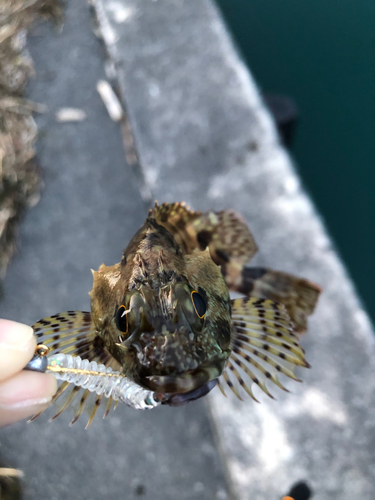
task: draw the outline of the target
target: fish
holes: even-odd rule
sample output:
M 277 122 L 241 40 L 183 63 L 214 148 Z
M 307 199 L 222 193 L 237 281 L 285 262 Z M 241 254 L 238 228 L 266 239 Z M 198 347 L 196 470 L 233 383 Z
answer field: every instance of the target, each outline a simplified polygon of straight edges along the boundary
M 181 406 L 204 396 L 216 386 L 224 393 L 227 387 L 241 400 L 248 395 L 256 401 L 252 388 L 254 384 L 272 398 L 267 382 L 287 391 L 278 374 L 300 381 L 294 373 L 295 366 L 309 367 L 299 336 L 307 329 L 307 318 L 314 310 L 321 291 L 320 287 L 310 281 L 283 272 L 261 267 L 248 267 L 248 263 L 257 251 L 257 245 L 244 219 L 234 210 L 200 212 L 191 210 L 183 203 L 164 203 L 160 205 L 156 202 L 149 212 L 145 222 L 128 244 L 119 263 L 109 266 L 103 264 L 93 273 L 93 286 L 90 294 L 91 312 L 65 311 L 40 320 L 32 326 L 39 343 L 48 346 L 51 354 L 64 353 L 95 361 L 120 372 L 142 387 L 153 391 L 164 405 Z M 112 407 L 112 399 L 63 382 L 52 400 L 58 409 L 54 419 L 70 406 L 74 412 L 73 423 L 86 410 L 90 425 L 101 402 L 106 401 L 105 417 Z M 244 297 L 231 300 L 230 291 L 240 292 Z

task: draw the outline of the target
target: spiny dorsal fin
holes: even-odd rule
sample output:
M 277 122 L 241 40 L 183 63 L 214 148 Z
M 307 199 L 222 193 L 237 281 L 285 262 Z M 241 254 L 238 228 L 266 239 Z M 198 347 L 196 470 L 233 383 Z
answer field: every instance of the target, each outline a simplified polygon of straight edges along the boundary
M 257 250 L 257 247 L 253 237 L 245 221 L 241 215 L 232 209 L 218 212 L 210 212 L 204 213 L 195 219 L 189 228 L 190 232 L 193 233 L 201 250 L 209 247 L 212 258 L 217 264 L 227 264 L 232 261 L 242 266 L 248 262 L 253 257 Z
M 201 212 L 195 212 L 187 207 L 184 202 L 166 203 L 159 205 L 155 201 L 155 206 L 149 210 L 148 216 L 156 219 L 158 223 L 169 222 L 172 224 L 181 221 L 186 224 L 193 219 L 200 215 Z
M 156 201 L 155 207 L 149 210 L 149 217 L 154 218 L 158 224 L 163 226 L 172 234 L 176 241 L 184 251 L 186 253 L 191 253 L 195 247 L 195 242 L 191 238 L 187 231 L 188 226 L 202 213 L 198 212 L 195 212 L 186 207 L 184 202 L 178 203 L 164 203 L 159 206 Z

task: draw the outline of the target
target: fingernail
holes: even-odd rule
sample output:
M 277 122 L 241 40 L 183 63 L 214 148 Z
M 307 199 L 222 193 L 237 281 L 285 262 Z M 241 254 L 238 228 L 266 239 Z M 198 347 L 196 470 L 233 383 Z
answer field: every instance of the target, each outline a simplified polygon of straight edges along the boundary
M 36 414 L 38 414 L 48 408 L 50 401 L 46 403 L 38 404 L 32 404 L 27 406 L 6 408 L 0 408 L 0 427 L 8 425 Z
M 44 398 L 28 399 L 11 403 L 0 403 L 0 409 L 9 410 L 19 409 L 34 406 L 40 405 L 44 405 L 52 401 L 52 397 L 46 397 Z
M 50 374 L 42 374 L 34 372 L 22 371 L 11 378 L 0 384 L 0 408 L 9 409 L 24 408 L 28 406 L 45 404 L 50 402 L 57 389 L 57 382 L 54 376 Z
M 30 346 L 30 341 L 33 337 L 33 330 L 30 326 L 8 320 L 0 319 L 0 346 L 9 349 L 24 350 L 28 350 Z

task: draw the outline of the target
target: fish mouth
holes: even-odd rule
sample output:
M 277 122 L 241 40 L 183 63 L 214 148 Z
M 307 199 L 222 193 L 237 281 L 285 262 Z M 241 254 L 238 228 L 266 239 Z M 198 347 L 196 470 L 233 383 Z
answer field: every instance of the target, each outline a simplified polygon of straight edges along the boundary
M 186 393 L 174 394 L 160 394 L 159 398 L 162 404 L 175 407 L 183 406 L 192 401 L 199 399 L 207 394 L 215 387 L 218 382 L 218 379 L 214 379 L 191 391 Z
M 224 368 L 225 360 L 211 360 L 209 364 L 205 364 L 194 370 L 190 370 L 186 372 L 169 375 L 150 375 L 146 376 L 140 380 L 141 384 L 153 391 L 164 401 L 168 401 L 172 399 L 177 403 L 179 398 L 176 396 L 181 396 L 181 401 L 189 401 L 201 397 L 211 390 L 215 385 Z
M 156 335 L 151 333 L 143 334 L 132 344 L 137 353 L 135 358 L 134 375 L 135 381 L 144 387 L 166 397 L 190 393 L 203 387 L 220 376 L 224 369 L 227 356 L 220 348 L 214 340 L 202 346 L 198 338 L 191 339 L 191 332 L 179 329 L 174 332 L 170 332 Z

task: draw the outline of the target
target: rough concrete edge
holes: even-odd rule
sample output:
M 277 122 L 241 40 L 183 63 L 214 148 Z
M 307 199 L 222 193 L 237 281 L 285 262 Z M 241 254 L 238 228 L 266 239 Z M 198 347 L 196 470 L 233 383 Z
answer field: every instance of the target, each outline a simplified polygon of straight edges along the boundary
M 125 157 L 131 156 L 135 159 L 129 163 L 137 172 L 140 193 L 143 200 L 147 202 L 153 201 L 151 189 L 147 180 L 147 176 L 139 157 L 137 145 L 137 138 L 133 132 L 131 120 L 127 107 L 125 97 L 122 93 L 118 81 L 118 76 L 116 68 L 116 63 L 119 59 L 118 53 L 116 48 L 117 36 L 113 30 L 109 21 L 106 13 L 100 0 L 85 0 L 94 13 L 98 30 L 105 46 L 109 60 L 113 63 L 112 68 L 114 74 L 111 79 L 111 83 L 115 88 L 116 95 L 120 99 L 124 116 L 120 124 L 121 131 L 123 139 L 125 153 Z

